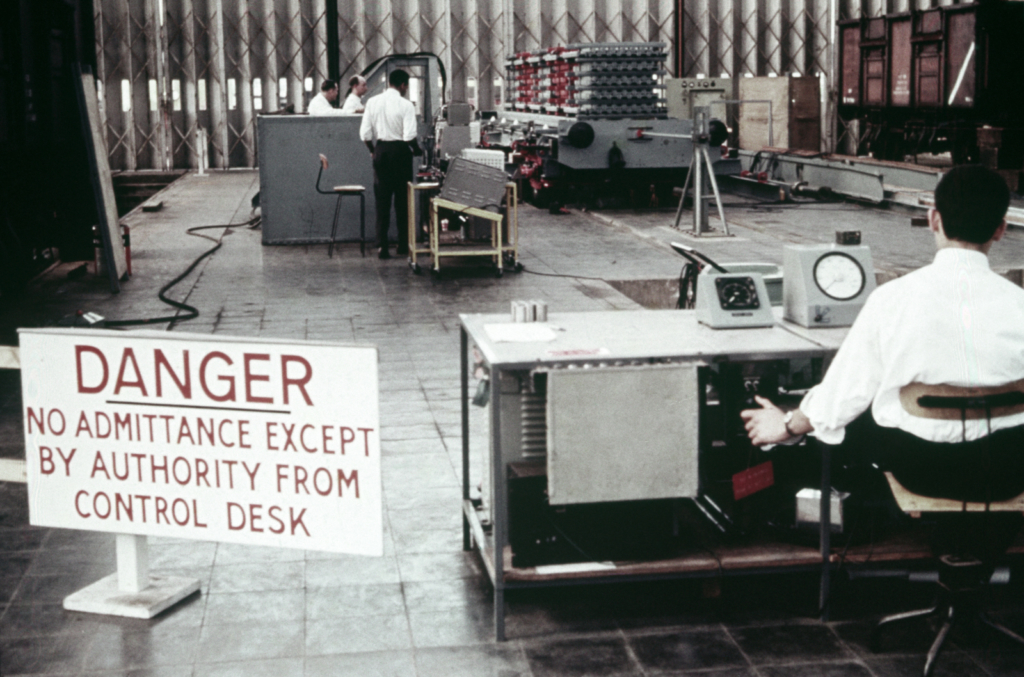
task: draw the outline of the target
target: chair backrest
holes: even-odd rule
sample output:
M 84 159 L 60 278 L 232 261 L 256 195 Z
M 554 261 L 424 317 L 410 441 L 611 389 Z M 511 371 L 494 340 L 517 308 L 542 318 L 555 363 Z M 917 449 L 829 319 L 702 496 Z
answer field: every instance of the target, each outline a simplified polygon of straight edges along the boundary
M 900 401 L 904 409 L 913 416 L 923 418 L 949 420 L 975 420 L 999 417 L 1024 412 L 1024 379 L 1007 384 L 988 387 L 970 387 L 941 384 L 930 384 L 912 383 L 900 388 Z
M 955 386 L 944 384 L 931 384 L 911 383 L 901 388 L 899 393 L 901 404 L 906 411 L 913 416 L 922 418 L 959 421 L 989 419 L 1024 412 L 1024 379 L 998 386 L 982 387 Z M 917 518 L 922 512 L 987 512 L 991 511 L 1024 512 L 1024 493 L 1010 500 L 997 502 L 970 502 L 921 496 L 909 491 L 901 485 L 891 472 L 885 472 L 894 497 L 902 510 Z
M 325 194 L 333 194 L 333 191 L 325 191 L 320 188 L 320 182 L 324 170 L 328 168 L 328 159 L 322 152 L 319 156 L 320 169 L 319 169 L 315 187 L 318 193 Z

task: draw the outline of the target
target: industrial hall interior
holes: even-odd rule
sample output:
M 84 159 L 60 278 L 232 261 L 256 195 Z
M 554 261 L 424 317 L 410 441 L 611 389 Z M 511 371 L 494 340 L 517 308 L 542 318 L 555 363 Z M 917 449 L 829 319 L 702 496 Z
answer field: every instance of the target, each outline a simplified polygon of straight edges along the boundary
M 1020 0 L 601 0 L 3 0 L 0 4 L 0 676 L 244 677 L 1006 677 L 1024 675 L 1024 68 L 1024 3 Z

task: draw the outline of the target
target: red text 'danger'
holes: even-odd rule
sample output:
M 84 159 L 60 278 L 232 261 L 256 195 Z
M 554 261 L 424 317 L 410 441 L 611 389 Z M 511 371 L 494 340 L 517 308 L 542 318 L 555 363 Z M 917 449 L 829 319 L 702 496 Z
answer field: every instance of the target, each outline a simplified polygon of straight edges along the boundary
M 169 356 L 162 349 L 154 349 L 151 356 L 140 351 L 139 357 L 130 346 L 109 354 L 94 345 L 75 345 L 77 392 L 81 394 L 97 394 L 128 397 L 161 398 L 168 394 L 187 400 L 204 398 L 216 403 L 241 402 L 260 404 L 313 404 L 306 387 L 313 378 L 313 369 L 309 361 L 298 355 L 273 356 L 268 353 L 243 353 L 240 360 L 220 351 L 210 351 L 193 356 L 188 349 Z

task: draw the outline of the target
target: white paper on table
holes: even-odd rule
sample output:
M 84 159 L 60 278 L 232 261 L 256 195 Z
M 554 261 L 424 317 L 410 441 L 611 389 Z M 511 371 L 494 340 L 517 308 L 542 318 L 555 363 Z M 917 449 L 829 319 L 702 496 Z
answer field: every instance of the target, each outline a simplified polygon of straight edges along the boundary
M 547 342 L 555 340 L 557 334 L 548 324 L 536 322 L 487 324 L 483 327 L 491 340 L 496 343 L 503 342 Z
M 574 573 L 607 570 L 612 570 L 616 568 L 615 564 L 611 562 L 585 562 L 583 563 L 553 565 L 544 565 L 536 567 L 536 572 L 541 575 Z

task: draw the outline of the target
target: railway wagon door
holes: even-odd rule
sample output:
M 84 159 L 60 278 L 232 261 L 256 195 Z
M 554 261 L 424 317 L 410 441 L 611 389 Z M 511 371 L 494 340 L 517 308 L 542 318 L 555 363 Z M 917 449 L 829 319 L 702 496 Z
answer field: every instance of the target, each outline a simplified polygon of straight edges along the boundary
M 890 105 L 898 107 L 909 107 L 911 103 L 911 83 L 912 49 L 911 43 L 912 23 L 910 15 L 893 19 L 890 24 L 890 43 L 891 47 L 889 83 L 890 87 Z
M 914 105 L 921 107 L 940 108 L 943 104 L 943 20 L 941 8 L 919 13 L 915 19 L 913 43 L 913 83 Z
M 881 107 L 886 105 L 886 29 L 884 17 L 867 20 L 862 40 L 863 76 L 863 105 Z
M 860 106 L 861 102 L 860 91 L 861 69 L 861 51 L 860 47 L 861 29 L 860 21 L 841 26 L 842 73 L 841 92 L 841 104 L 846 105 Z
M 982 46 L 976 44 L 976 15 L 972 7 L 970 11 L 947 11 L 947 48 L 946 79 L 947 85 L 946 104 L 951 107 L 960 108 L 974 108 L 976 96 L 977 49 Z

